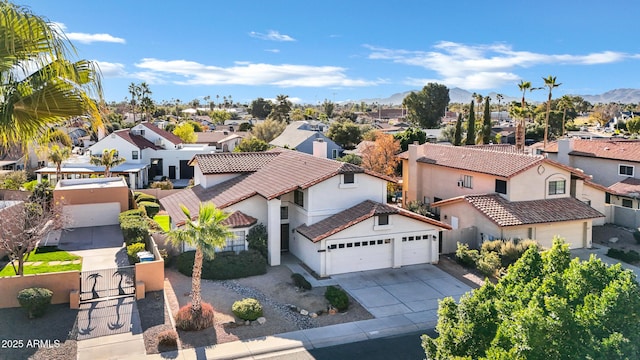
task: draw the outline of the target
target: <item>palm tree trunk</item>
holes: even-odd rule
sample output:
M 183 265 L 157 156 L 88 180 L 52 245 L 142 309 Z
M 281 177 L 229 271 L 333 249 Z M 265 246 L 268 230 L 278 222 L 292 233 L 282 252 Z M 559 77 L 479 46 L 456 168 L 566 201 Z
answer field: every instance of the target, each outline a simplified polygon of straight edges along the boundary
M 202 309 L 201 298 L 201 279 L 203 259 L 203 253 L 199 246 L 197 247 L 195 253 L 194 263 L 192 275 L 192 312 L 195 314 L 200 314 Z
M 551 98 L 551 93 L 550 93 L 548 98 L 547 107 L 547 111 L 545 119 L 544 134 L 543 150 L 544 148 L 545 150 L 547 146 L 548 136 L 548 127 L 550 111 L 550 107 L 551 103 L 550 104 Z

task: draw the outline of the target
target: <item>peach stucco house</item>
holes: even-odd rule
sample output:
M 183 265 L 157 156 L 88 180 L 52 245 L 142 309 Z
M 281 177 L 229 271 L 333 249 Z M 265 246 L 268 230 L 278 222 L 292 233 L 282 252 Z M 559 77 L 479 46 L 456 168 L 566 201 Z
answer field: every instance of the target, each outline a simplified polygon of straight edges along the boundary
M 442 245 L 443 253 L 455 251 L 456 244 L 455 230 L 475 227 L 475 245 L 489 239 L 534 238 L 545 246 L 549 246 L 554 235 L 563 236 L 572 248 L 591 247 L 591 226 L 604 223 L 605 187 L 592 183 L 589 176 L 578 170 L 540 156 L 492 150 L 486 147 L 459 147 L 426 143 L 422 145 L 410 145 L 408 151 L 400 155 L 403 162 L 403 204 L 416 200 L 426 203 L 440 217 L 441 221 L 452 226 L 453 231 Z

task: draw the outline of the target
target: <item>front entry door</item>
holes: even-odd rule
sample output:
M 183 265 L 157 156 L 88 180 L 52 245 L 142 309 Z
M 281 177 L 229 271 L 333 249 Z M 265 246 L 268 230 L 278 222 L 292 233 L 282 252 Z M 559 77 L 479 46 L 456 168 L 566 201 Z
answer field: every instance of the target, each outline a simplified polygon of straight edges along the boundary
M 281 252 L 288 252 L 289 250 L 289 224 L 281 224 Z
M 169 179 L 175 179 L 176 177 L 176 166 L 169 166 Z

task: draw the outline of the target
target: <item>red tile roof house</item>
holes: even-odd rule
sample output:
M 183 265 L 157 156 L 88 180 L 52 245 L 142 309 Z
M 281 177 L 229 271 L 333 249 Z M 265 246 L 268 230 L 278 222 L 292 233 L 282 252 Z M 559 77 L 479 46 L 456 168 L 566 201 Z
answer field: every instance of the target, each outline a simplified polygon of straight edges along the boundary
M 593 181 L 608 188 L 609 200 L 611 204 L 640 210 L 640 141 L 636 140 L 612 139 L 595 139 L 591 140 L 571 138 L 572 139 L 562 139 L 549 144 L 543 151 L 548 157 L 566 165 L 582 169 L 586 172 L 593 174 Z
M 427 143 L 422 145 L 410 145 L 408 151 L 400 155 L 403 162 L 403 200 L 405 205 L 412 200 L 424 201 L 439 213 L 442 221 L 451 225 L 454 230 L 446 235 L 442 245 L 442 252 L 453 252 L 456 248 L 456 234 L 465 229 L 476 228 L 472 245 L 478 245 L 483 241 L 492 239 L 533 238 L 548 248 L 555 234 L 565 238 L 571 248 L 591 247 L 591 228 L 594 223 L 604 223 L 605 188 L 592 182 L 582 171 L 560 164 L 545 157 L 491 150 L 486 147 L 460 147 Z
M 100 156 L 104 150 L 116 149 L 119 156 L 124 157 L 127 161 L 111 169 L 112 174 L 116 176 L 121 175 L 125 176 L 131 189 L 143 188 L 151 182 L 166 177 L 172 181 L 176 187 L 185 187 L 193 176 L 193 168 L 187 164 L 195 154 L 212 152 L 217 150 L 215 146 L 211 146 L 207 144 L 185 144 L 179 137 L 148 122 L 142 122 L 129 129 L 124 129 L 113 132 L 91 146 L 87 155 L 69 160 L 63 163 L 62 172 L 64 178 L 71 179 L 80 178 L 103 173 L 105 167 L 90 165 L 89 160 L 90 155 Z M 37 171 L 39 179 L 46 173 L 50 178 L 56 174 L 55 166 L 50 166 Z
M 321 276 L 365 270 L 395 267 L 412 264 L 438 262 L 438 232 L 450 228 L 449 225 L 385 204 L 388 178 L 353 165 L 286 149 L 274 149 L 266 152 L 252 153 L 221 153 L 196 155 L 191 162 L 195 169 L 195 186 L 161 199 L 161 204 L 171 217 L 173 226 L 181 226 L 185 219 L 180 207 L 181 203 L 195 213 L 202 202 L 211 202 L 233 216 L 228 225 L 238 232 L 245 232 L 253 225 L 263 223 L 268 229 L 268 260 L 271 265 L 280 265 L 281 251 L 289 251 Z M 240 243 L 228 239 L 228 245 L 246 248 L 246 244 Z M 243 243 L 245 234 L 239 234 Z

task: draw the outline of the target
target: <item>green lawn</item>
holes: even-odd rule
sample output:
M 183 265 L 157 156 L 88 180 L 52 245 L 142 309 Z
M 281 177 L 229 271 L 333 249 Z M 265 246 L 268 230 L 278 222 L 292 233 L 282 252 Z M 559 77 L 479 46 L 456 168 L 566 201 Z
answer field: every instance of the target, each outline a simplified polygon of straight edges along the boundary
M 168 232 L 170 229 L 170 219 L 169 215 L 155 215 L 153 219 L 155 222 L 159 224 L 163 231 Z
M 46 265 L 42 265 L 34 266 L 24 266 L 24 275 L 33 274 L 39 274 L 46 273 L 67 271 L 76 270 L 81 270 L 82 264 L 55 265 Z M 0 277 L 16 276 L 15 272 L 13 268 L 9 263 L 0 271 Z
M 43 264 L 35 266 L 24 266 L 24 274 L 34 274 L 75 270 L 81 270 L 82 264 L 52 265 L 47 264 L 47 262 L 54 261 L 71 261 L 81 259 L 81 257 L 58 249 L 57 247 L 41 247 L 31 252 L 27 262 L 43 262 Z M 14 276 L 15 272 L 11 264 L 7 264 L 0 272 L 0 277 Z

